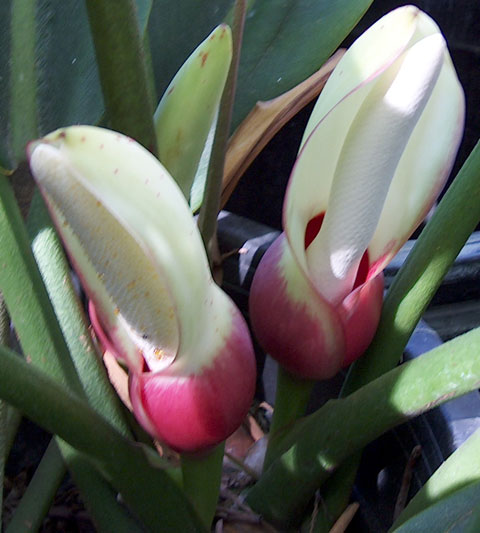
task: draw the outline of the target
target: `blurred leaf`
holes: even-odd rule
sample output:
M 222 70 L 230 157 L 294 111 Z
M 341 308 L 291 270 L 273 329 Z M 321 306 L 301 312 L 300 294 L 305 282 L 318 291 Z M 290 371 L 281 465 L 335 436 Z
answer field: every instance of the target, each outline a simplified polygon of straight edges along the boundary
M 475 482 L 457 491 L 413 517 L 398 528 L 392 529 L 392 533 L 416 533 L 420 532 L 445 533 L 464 533 L 469 526 L 473 511 L 480 505 L 480 482 Z
M 232 49 L 231 30 L 227 25 L 221 25 L 216 28 L 195 50 L 185 62 L 177 73 L 164 94 L 155 113 L 155 124 L 159 158 L 180 187 L 188 202 L 196 171 L 204 149 L 208 135 L 216 118 L 220 101 L 232 58 Z
M 96 65 L 94 51 L 84 2 L 76 0 L 63 0 L 59 3 L 48 0 L 38 0 L 35 11 L 36 53 L 38 108 L 39 134 L 43 134 L 62 126 L 78 123 L 95 124 L 101 119 L 104 107 Z M 10 60 L 12 36 L 11 29 L 11 16 L 13 0 L 4 0 L 0 5 L 0 75 L 2 79 L 0 86 L 0 165 L 6 168 L 12 168 L 14 161 L 8 143 L 11 134 L 9 121 L 11 101 L 9 93 L 10 79 L 10 69 L 15 69 Z M 152 0 L 136 0 L 139 22 L 143 31 L 146 25 Z
M 269 100 L 291 89 L 321 67 L 349 33 L 374 0 L 283 0 L 278 2 L 257 1 L 253 4 L 247 16 L 237 90 L 237 96 L 232 125 L 234 130 L 259 100 Z

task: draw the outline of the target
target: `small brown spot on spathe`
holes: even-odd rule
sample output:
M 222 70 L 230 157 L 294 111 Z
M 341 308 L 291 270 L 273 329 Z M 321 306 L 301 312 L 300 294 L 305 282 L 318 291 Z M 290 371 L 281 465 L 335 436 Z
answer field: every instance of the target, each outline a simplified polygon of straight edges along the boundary
M 117 315 L 119 315 L 120 311 L 118 307 L 117 306 L 114 310 L 114 314 Z
M 119 169 L 117 168 L 114 169 L 114 174 L 117 175 L 119 171 Z
M 161 349 L 155 348 L 154 350 L 154 354 L 157 360 L 161 360 L 165 355 L 163 350 Z
M 86 137 L 84 136 L 81 137 L 81 141 L 83 144 L 86 140 Z
M 148 177 L 145 181 L 145 185 L 148 185 L 150 181 Z
M 99 148 L 101 149 L 99 150 L 103 150 L 104 148 L 104 144 L 102 143 Z
M 102 205 L 102 204 L 98 199 L 96 202 L 96 206 L 99 207 L 103 206 Z
M 205 67 L 204 66 L 208 57 L 208 53 L 202 52 L 199 54 L 201 58 L 201 67 Z
M 169 95 L 174 91 L 175 87 L 176 86 L 173 86 L 168 90 L 167 95 Z

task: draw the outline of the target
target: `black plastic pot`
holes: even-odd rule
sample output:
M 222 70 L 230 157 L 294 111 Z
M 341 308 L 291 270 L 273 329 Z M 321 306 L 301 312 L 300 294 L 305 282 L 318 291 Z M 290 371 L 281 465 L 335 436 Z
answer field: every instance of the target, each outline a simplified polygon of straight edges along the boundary
M 392 522 L 395 505 L 405 467 L 414 447 L 420 445 L 423 451 L 415 465 L 409 493 L 410 499 L 448 456 L 464 442 L 480 425 L 480 394 L 476 391 L 447 403 L 399 427 L 384 435 L 365 449 L 353 496 L 361 505 L 359 513 L 351 527 L 351 531 L 373 531 L 377 533 L 387 531 Z M 222 252 L 239 251 L 227 257 L 224 263 L 224 288 L 236 302 L 248 320 L 248 291 L 257 265 L 263 254 L 280 232 L 269 227 L 227 212 L 222 212 L 219 221 L 219 239 Z M 427 315 L 434 317 L 434 322 L 441 326 L 442 335 L 451 336 L 455 332 L 462 332 L 480 324 L 480 300 L 478 279 L 480 275 L 480 233 L 476 233 L 470 239 L 449 273 Z M 410 339 L 404 356 L 406 360 L 416 357 L 443 343 L 441 336 L 423 320 Z M 257 395 L 273 404 L 275 394 L 276 364 L 256 346 L 259 375 Z M 344 376 L 340 375 L 330 380 L 316 385 L 309 410 L 315 409 L 331 398 L 337 396 Z M 413 241 L 409 241 L 386 270 L 386 284 L 389 285 L 413 245 Z M 458 311 L 464 305 L 477 309 L 476 313 Z M 456 311 L 454 316 L 447 316 L 453 305 Z M 462 300 L 468 294 L 471 298 L 468 303 Z M 455 294 L 460 294 L 460 300 L 455 299 Z

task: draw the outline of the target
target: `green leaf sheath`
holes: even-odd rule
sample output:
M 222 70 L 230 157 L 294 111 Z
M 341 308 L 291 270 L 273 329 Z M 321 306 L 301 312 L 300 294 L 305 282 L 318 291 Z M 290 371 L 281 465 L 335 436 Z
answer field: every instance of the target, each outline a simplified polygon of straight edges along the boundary
M 36 37 L 35 24 L 36 0 L 12 0 L 11 4 L 10 51 L 10 136 L 12 159 L 17 163 L 25 159 L 25 147 L 28 141 L 38 136 L 37 95 L 37 76 L 35 58 Z
M 414 516 L 422 512 L 430 506 L 443 501 L 443 499 L 453 494 L 461 488 L 474 482 L 480 482 L 480 430 L 477 430 L 474 434 L 467 439 L 435 472 L 420 490 L 412 499 L 404 510 L 399 516 L 393 525 L 392 529 L 398 528 Z
M 262 478 L 251 490 L 247 499 L 253 509 L 269 520 L 287 525 L 298 519 L 314 492 L 348 456 L 389 429 L 446 401 L 464 394 L 478 387 L 480 382 L 480 359 L 475 356 L 480 348 L 480 327 L 439 347 L 422 356 L 391 371 L 343 399 L 330 401 L 318 411 L 299 422 L 284 440 L 285 452 L 265 473 Z M 285 487 L 289 487 L 289 499 L 285 498 Z
M 227 25 L 221 25 L 214 29 L 210 35 L 193 51 L 177 73 L 164 94 L 155 112 L 154 119 L 158 145 L 158 158 L 178 184 L 188 202 L 199 163 L 201 159 L 210 130 L 214 127 L 232 56 L 232 47 L 231 30 Z
M 126 439 L 84 401 L 47 376 L 39 369 L 29 364 L 7 348 L 0 347 L 0 397 L 23 411 L 29 418 L 49 431 L 58 435 L 72 446 L 91 457 L 104 472 L 129 506 L 151 531 L 204 531 L 193 510 L 176 484 L 172 481 L 167 473 L 152 466 L 147 449 Z M 138 484 L 132 481 L 142 479 Z
M 88 15 L 95 48 L 103 95 L 111 128 L 132 137 L 155 154 L 157 145 L 153 121 L 153 108 L 141 35 L 137 23 L 135 2 L 131 0 L 120 0 L 113 3 L 109 0 L 86 0 Z
M 217 218 L 220 207 L 220 198 L 224 168 L 225 156 L 230 129 L 234 102 L 236 91 L 238 70 L 244 29 L 246 9 L 246 0 L 236 0 L 234 8 L 232 32 L 233 47 L 231 64 L 220 103 L 216 129 L 212 147 L 205 188 L 204 198 L 199 217 L 199 229 L 211 260 L 212 259 L 211 246 L 216 234 Z

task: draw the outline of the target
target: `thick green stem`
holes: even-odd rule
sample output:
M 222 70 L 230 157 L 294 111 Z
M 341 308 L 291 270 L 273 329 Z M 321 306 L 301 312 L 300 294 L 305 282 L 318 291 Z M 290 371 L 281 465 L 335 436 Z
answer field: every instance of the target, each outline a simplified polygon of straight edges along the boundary
M 17 163 L 25 159 L 25 147 L 28 141 L 38 137 L 37 122 L 37 74 L 35 68 L 35 22 L 36 0 L 11 0 L 11 24 L 10 28 L 11 36 L 10 74 L 10 128 L 11 136 L 10 141 L 13 160 Z
M 86 0 L 90 26 L 94 42 L 102 89 L 108 116 L 112 128 L 133 138 L 154 153 L 157 145 L 153 121 L 153 106 L 142 41 L 135 12 L 135 0 L 118 0 L 114 2 L 107 0 Z
M 277 373 L 276 393 L 272 423 L 269 434 L 269 440 L 264 463 L 264 470 L 267 470 L 274 460 L 278 458 L 279 450 L 276 445 L 280 444 L 280 439 L 284 431 L 299 418 L 304 415 L 315 381 L 298 378 L 279 366 Z
M 219 112 L 206 181 L 204 197 L 198 222 L 201 235 L 210 258 L 212 260 L 217 224 L 217 218 L 220 207 L 220 199 L 224 169 L 225 156 L 230 130 L 237 79 L 246 9 L 246 0 L 236 0 L 234 8 L 232 35 L 233 47 L 231 64 L 222 97 L 220 103 Z
M 345 396 L 394 367 L 398 362 L 412 333 L 452 264 L 480 219 L 480 142 L 475 147 L 436 209 L 433 216 L 421 234 L 404 264 L 398 273 L 386 296 L 379 325 L 374 339 L 366 354 L 352 366 L 343 387 L 341 395 Z M 344 510 L 343 503 L 349 499 L 361 455 L 359 452 L 349 460 L 349 465 L 333 475 L 341 477 L 336 485 L 341 488 L 343 495 L 331 495 L 340 505 L 330 501 L 330 495 L 326 494 L 326 505 L 334 520 Z M 327 532 L 328 527 L 317 532 Z
M 480 349 L 480 328 L 477 328 L 387 373 L 343 399 L 330 401 L 315 413 L 299 421 L 282 443 L 285 451 L 281 457 L 273 463 L 250 492 L 247 499 L 252 508 L 267 519 L 287 525 L 299 519 L 313 493 L 339 466 L 346 458 L 391 428 L 434 407 L 477 388 L 480 383 L 480 359 L 476 355 Z M 288 499 L 284 494 L 288 486 Z
M 224 442 L 203 456 L 194 456 L 183 454 L 181 459 L 183 479 L 183 488 L 185 493 L 189 498 L 202 521 L 205 527 L 209 530 L 211 527 L 219 497 L 220 485 L 224 452 Z

